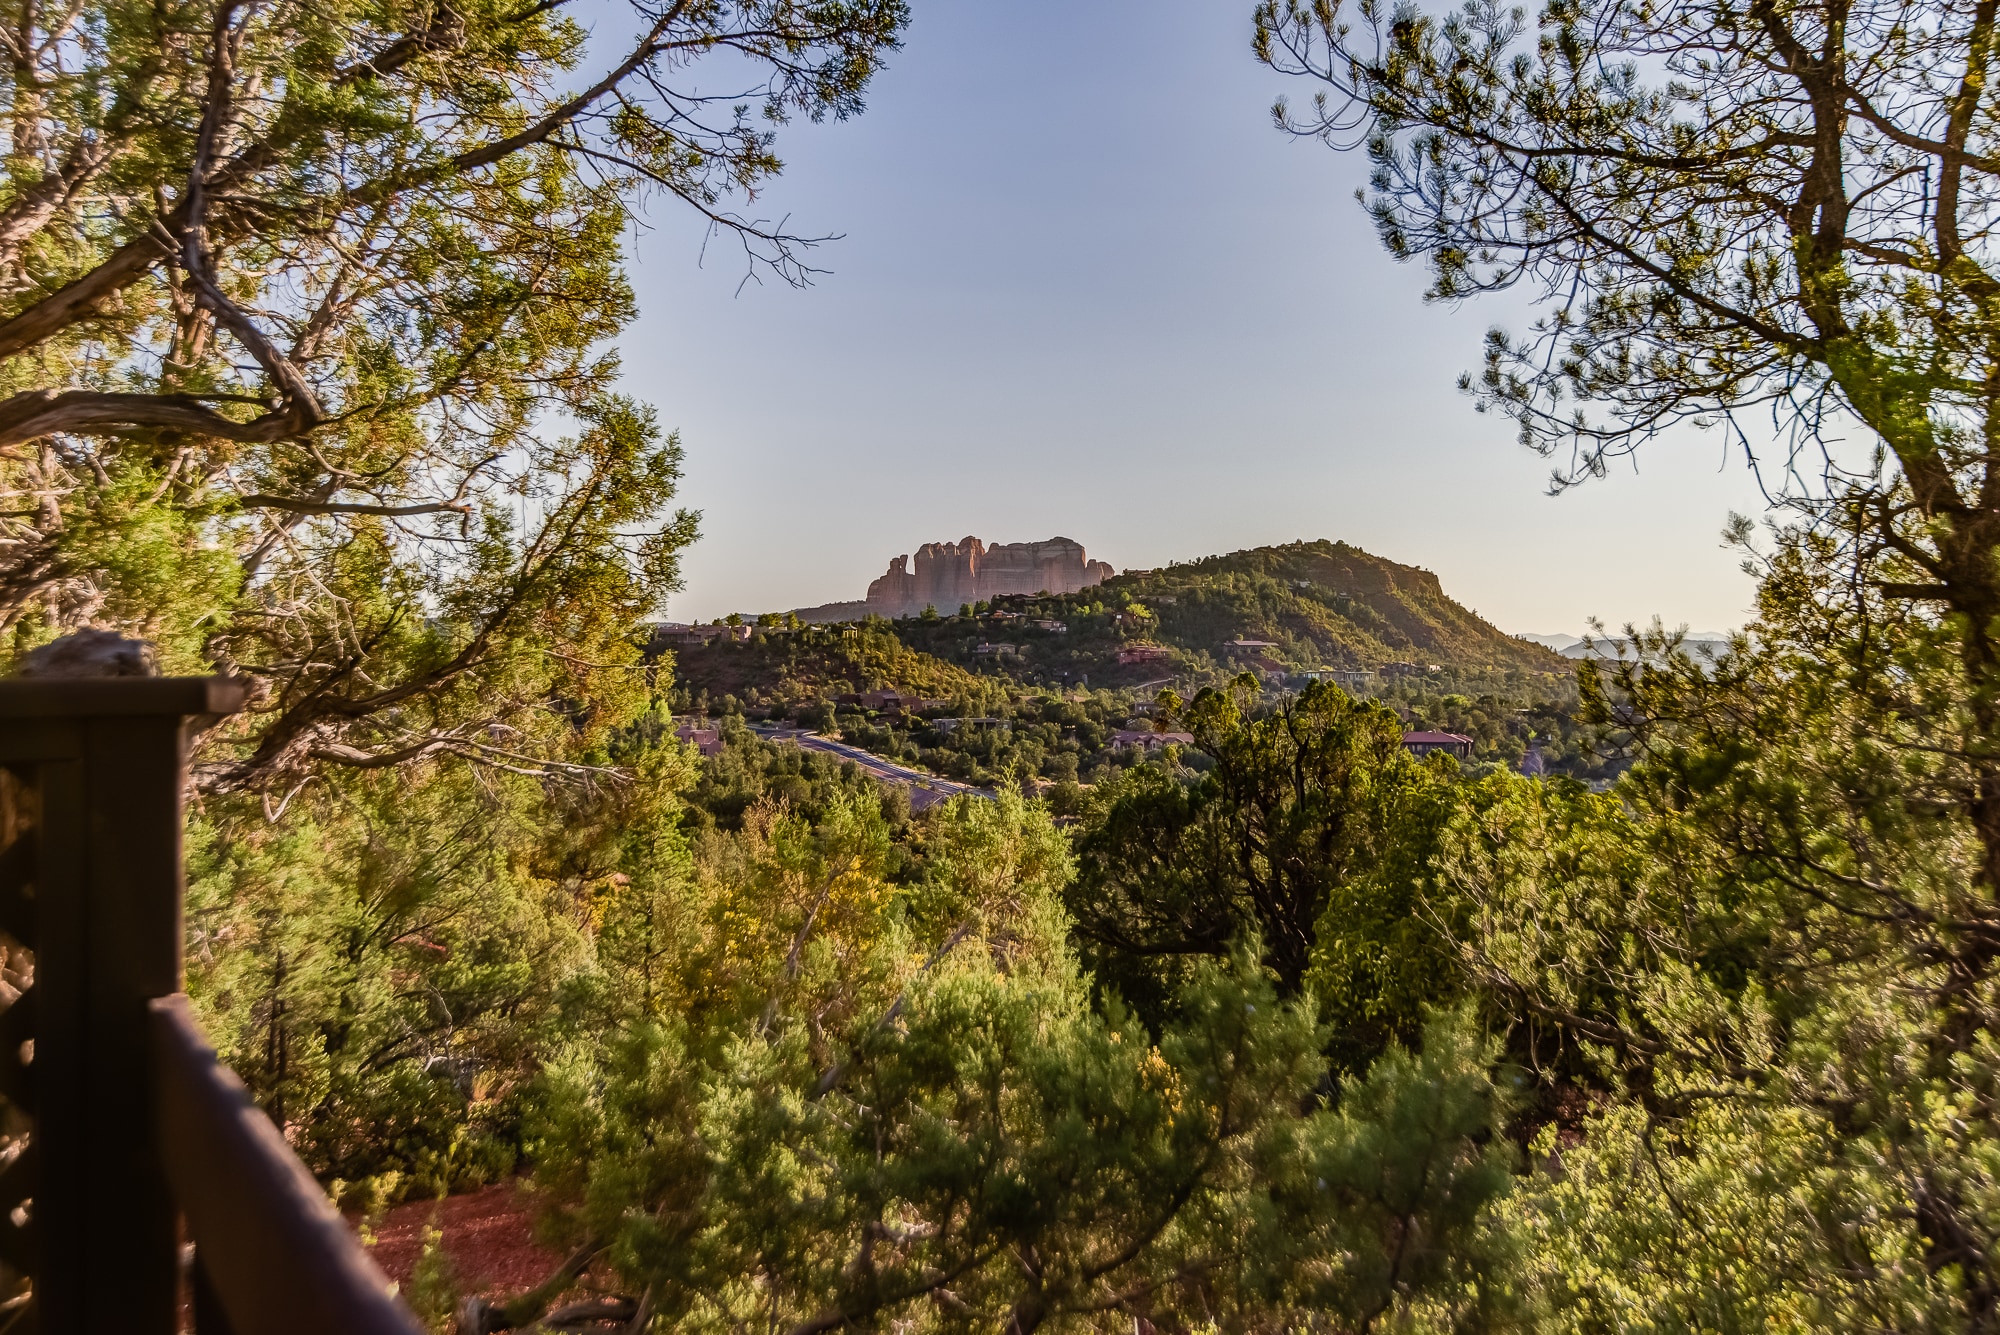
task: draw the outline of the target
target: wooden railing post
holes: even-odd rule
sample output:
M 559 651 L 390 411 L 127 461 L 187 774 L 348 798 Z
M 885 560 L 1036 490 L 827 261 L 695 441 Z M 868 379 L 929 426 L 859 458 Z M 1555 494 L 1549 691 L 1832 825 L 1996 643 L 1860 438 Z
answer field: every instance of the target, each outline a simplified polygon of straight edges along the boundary
M 1 1230 L 0 1255 L 32 1274 L 36 1323 L 42 1332 L 173 1335 L 180 1303 L 178 1213 L 158 1147 L 149 1002 L 181 989 L 184 794 L 189 719 L 240 709 L 243 688 L 229 680 L 200 677 L 0 681 L 0 762 L 9 772 L 0 829 L 0 929 L 34 952 L 33 983 L 0 1018 L 0 1090 L 29 1114 L 28 1148 L 0 1176 L 0 1210 L 28 1226 Z
M 195 1245 L 193 1309 L 199 1335 L 422 1335 L 422 1329 L 286 1141 L 204 1039 L 182 988 L 183 809 L 190 721 L 240 709 L 244 691 L 227 679 L 0 680 L 0 1329 L 38 1330 L 41 1335 L 175 1335 L 182 1301 L 181 1223 Z M 14 1327 L 28 1293 L 31 1280 L 33 1321 Z

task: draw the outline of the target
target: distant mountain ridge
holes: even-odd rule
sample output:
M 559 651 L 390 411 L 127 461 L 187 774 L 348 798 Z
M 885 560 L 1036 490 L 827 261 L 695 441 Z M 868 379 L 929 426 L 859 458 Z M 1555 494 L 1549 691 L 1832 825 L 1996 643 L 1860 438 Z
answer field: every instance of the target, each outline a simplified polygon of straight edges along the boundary
M 1549 648 L 1569 659 L 1612 659 L 1631 656 L 1629 641 L 1623 634 L 1594 634 L 1588 637 L 1568 634 L 1524 634 L 1517 634 L 1515 638 Z M 1682 632 L 1680 647 L 1692 656 L 1717 658 L 1729 649 L 1730 632 Z
M 906 618 L 894 622 L 895 633 L 910 647 L 985 674 L 1002 674 L 1025 682 L 1131 685 L 1174 678 L 1191 683 L 1219 680 L 1247 669 L 1288 677 L 1321 669 L 1423 673 L 1432 668 L 1567 674 L 1573 666 L 1553 651 L 1506 634 L 1445 594 L 1434 572 L 1382 559 L 1349 544 L 1322 540 L 1246 550 L 1143 571 L 1130 570 L 1073 593 L 1001 597 L 970 618 L 943 612 L 936 619 Z
M 863 622 L 893 602 L 909 613 L 888 621 L 907 648 L 985 677 L 1003 675 L 1024 683 L 1137 683 L 1170 677 L 1209 682 L 1249 668 L 1293 674 L 1325 668 L 1353 671 L 1427 671 L 1431 668 L 1571 673 L 1575 657 L 1509 634 L 1447 595 L 1435 572 L 1381 558 L 1345 542 L 1294 542 L 1107 576 L 1069 539 L 1046 544 L 1014 544 L 1025 557 L 1060 544 L 1062 564 L 1084 584 L 1067 592 L 1007 592 L 956 604 L 925 598 L 937 616 L 920 616 L 894 577 L 915 578 L 903 561 L 876 583 L 876 599 L 795 610 L 805 622 Z M 963 559 L 969 544 L 932 544 L 927 578 L 941 589 L 947 566 L 977 569 Z M 1009 580 L 1037 580 L 1035 560 L 1008 560 Z M 976 609 L 974 616 L 959 616 L 966 603 Z
M 1648 653 L 1637 653 L 1631 642 L 1620 637 L 1607 637 L 1578 642 L 1561 651 L 1564 657 L 1577 660 L 1604 660 L 1611 661 L 1641 659 L 1654 662 L 1658 656 Z M 1718 660 L 1730 651 L 1730 640 L 1726 637 L 1705 637 L 1685 636 L 1678 643 L 1678 651 L 1697 662 Z

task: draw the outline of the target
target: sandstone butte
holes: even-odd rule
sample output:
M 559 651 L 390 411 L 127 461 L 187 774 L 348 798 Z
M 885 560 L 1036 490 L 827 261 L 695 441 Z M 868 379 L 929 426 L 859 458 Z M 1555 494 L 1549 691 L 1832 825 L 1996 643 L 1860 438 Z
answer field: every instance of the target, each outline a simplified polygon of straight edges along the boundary
M 1036 542 L 987 545 L 971 535 L 955 543 L 926 543 L 913 556 L 895 556 L 884 575 L 870 583 L 865 600 L 798 610 L 807 620 L 840 620 L 870 613 L 890 617 L 918 614 L 929 605 L 948 615 L 963 606 L 1006 594 L 1072 593 L 1097 584 L 1116 573 L 1108 563 L 1090 559 L 1082 544 L 1062 536 Z

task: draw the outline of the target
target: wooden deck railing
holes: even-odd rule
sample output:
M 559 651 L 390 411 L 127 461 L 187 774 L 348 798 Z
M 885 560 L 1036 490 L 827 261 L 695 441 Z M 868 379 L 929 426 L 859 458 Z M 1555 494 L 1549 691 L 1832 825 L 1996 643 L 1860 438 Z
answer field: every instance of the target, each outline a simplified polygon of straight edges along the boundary
M 204 1335 L 419 1335 L 421 1328 L 271 1123 L 201 1037 L 182 994 L 183 809 L 189 725 L 242 707 L 242 687 L 219 677 L 0 681 L 0 1146 L 0 1334 L 171 1335 L 180 1327 L 184 1293 L 191 1294 L 194 1328 Z

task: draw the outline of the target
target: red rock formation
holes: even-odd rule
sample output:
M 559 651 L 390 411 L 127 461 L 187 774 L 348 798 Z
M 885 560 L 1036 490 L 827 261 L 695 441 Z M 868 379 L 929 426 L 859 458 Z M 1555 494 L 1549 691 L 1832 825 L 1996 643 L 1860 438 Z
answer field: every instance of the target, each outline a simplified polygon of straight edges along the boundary
M 963 606 L 1006 594 L 1069 593 L 1097 584 L 1115 572 L 1107 562 L 1090 560 L 1081 544 L 1061 536 L 1040 542 L 986 546 L 970 535 L 957 543 L 928 543 L 916 550 L 913 569 L 909 556 L 894 557 L 887 572 L 868 586 L 866 610 L 890 617 L 919 613 L 929 605 L 948 615 Z

